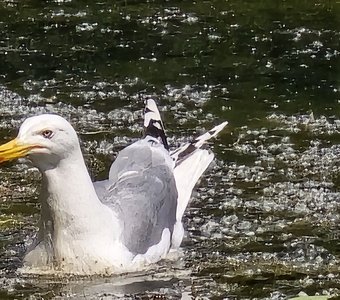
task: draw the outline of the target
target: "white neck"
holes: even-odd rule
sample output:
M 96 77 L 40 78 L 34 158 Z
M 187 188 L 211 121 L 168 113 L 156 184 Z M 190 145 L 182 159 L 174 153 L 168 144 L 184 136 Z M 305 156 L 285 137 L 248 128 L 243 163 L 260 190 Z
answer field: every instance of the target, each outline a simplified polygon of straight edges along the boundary
M 119 270 L 130 264 L 133 256 L 120 241 L 121 231 L 117 215 L 107 206 L 101 203 L 97 196 L 83 159 L 80 150 L 60 161 L 55 166 L 49 165 L 44 168 L 41 160 L 39 166 L 43 176 L 41 199 L 41 217 L 39 231 L 34 248 L 26 255 L 25 260 L 28 265 L 39 267 L 49 265 L 60 268 L 65 272 L 84 274 L 104 273 L 110 268 Z M 35 162 L 37 166 L 39 162 Z
M 55 168 L 50 168 L 46 170 L 42 171 L 43 177 L 43 193 L 46 197 L 47 204 L 51 211 L 54 222 L 63 219 L 71 219 L 74 217 L 86 218 L 91 217 L 95 209 L 102 205 L 97 196 L 83 159 L 81 152 L 77 155 L 73 155 L 65 159 L 61 160 Z
M 79 148 L 79 153 L 70 156 L 66 159 L 61 160 L 54 168 L 49 167 L 42 171 L 43 177 L 41 199 L 42 205 L 40 234 L 42 239 L 46 239 L 46 235 L 51 240 L 56 257 L 62 257 L 71 256 L 70 252 L 76 251 L 80 248 L 79 243 L 85 252 L 90 243 L 103 243 L 113 241 L 117 235 L 115 232 L 117 219 L 112 211 L 106 206 L 101 203 L 97 196 Z

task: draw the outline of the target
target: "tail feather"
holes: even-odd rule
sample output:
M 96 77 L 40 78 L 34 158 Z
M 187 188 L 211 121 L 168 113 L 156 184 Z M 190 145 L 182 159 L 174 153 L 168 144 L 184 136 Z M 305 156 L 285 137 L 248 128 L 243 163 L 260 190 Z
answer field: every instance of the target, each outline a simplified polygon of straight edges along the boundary
M 165 133 L 165 131 L 163 123 L 155 101 L 152 99 L 147 99 L 145 104 L 144 117 L 144 136 L 151 136 L 159 140 L 163 143 L 165 149 L 169 151 L 169 147 Z

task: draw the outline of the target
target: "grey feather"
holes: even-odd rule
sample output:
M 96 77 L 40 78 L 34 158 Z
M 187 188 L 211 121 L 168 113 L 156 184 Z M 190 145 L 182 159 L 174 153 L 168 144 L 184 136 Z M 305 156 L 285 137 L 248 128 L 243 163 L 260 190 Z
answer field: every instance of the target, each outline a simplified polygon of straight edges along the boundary
M 105 196 L 107 193 L 107 191 L 112 184 L 112 182 L 111 181 L 107 179 L 108 180 L 97 181 L 93 183 L 94 185 L 95 190 L 99 199 L 102 201 L 102 200 Z
M 163 230 L 168 227 L 172 235 L 174 225 L 176 221 L 177 196 L 177 190 L 173 172 L 173 162 L 166 151 L 163 146 L 158 140 L 151 137 L 146 138 L 131 145 L 122 150 L 111 167 L 109 180 L 101 181 L 94 184 L 99 198 L 105 204 L 114 210 L 117 214 L 122 227 L 122 240 L 125 246 L 134 254 L 143 254 L 152 246 L 156 244 L 160 241 Z

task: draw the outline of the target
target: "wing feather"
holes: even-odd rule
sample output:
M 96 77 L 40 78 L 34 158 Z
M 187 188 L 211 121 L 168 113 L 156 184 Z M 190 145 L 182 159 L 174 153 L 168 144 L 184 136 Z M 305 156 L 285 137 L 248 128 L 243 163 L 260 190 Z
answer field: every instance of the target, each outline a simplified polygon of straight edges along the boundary
M 122 230 L 122 242 L 133 254 L 143 254 L 152 246 L 156 244 L 160 241 L 163 230 L 167 227 L 172 234 L 176 219 L 177 199 L 178 195 L 175 180 L 173 173 L 173 163 L 164 147 L 158 142 L 152 143 L 145 139 L 135 143 L 121 151 L 116 160 L 111 167 L 109 180 L 99 182 L 95 183 L 95 187 L 100 198 L 103 203 L 115 211 L 119 219 Z

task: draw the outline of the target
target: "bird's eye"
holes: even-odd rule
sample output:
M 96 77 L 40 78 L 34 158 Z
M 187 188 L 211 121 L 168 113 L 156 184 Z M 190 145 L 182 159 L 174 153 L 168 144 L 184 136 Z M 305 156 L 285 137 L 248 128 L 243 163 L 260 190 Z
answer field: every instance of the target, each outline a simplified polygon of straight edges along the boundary
M 49 139 L 51 139 L 53 135 L 53 131 L 51 130 L 45 130 L 41 132 L 41 134 L 44 138 Z

